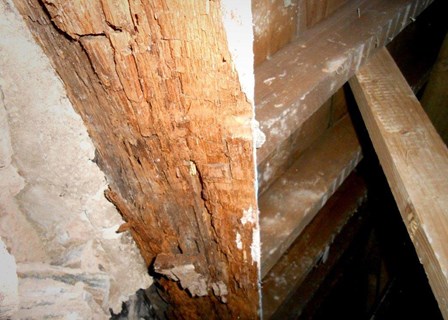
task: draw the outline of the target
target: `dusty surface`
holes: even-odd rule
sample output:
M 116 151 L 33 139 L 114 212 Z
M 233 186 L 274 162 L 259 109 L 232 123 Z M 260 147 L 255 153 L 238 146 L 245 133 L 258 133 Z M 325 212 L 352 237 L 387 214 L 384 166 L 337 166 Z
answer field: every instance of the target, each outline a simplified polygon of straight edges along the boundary
M 179 266 L 178 254 L 195 258 L 194 269 L 200 276 L 189 273 L 187 278 L 206 279 L 207 296 L 193 298 L 181 288 L 178 281 L 161 278 L 159 282 L 165 288 L 173 318 L 257 318 L 258 300 L 257 248 L 255 174 L 252 127 L 254 107 L 248 102 L 249 94 L 243 91 L 237 63 L 233 61 L 222 17 L 221 3 L 213 1 L 201 2 L 179 1 L 122 1 L 118 7 L 112 1 L 92 2 L 41 1 L 35 0 L 24 1 L 14 0 L 17 6 L 66 86 L 70 100 L 83 119 L 98 151 L 98 162 L 110 182 L 109 198 L 116 204 L 128 223 L 123 228 L 131 231 L 148 266 L 160 255 L 172 256 L 172 266 Z M 255 214 L 253 222 L 241 224 L 242 213 L 250 208 Z M 241 241 L 235 242 L 238 233 Z
M 110 306 L 116 310 L 125 299 L 139 288 L 148 286 L 151 280 L 146 274 L 145 265 L 128 233 L 118 235 L 114 232 L 123 221 L 112 204 L 105 199 L 103 194 L 107 184 L 105 177 L 94 162 L 94 148 L 80 117 L 75 113 L 66 95 L 63 85 L 40 48 L 35 42 L 10 1 L 2 0 L 0 4 L 0 123 L 0 235 L 22 270 L 19 285 L 21 304 L 18 318 L 25 318 L 31 314 L 42 317 L 70 305 L 83 318 L 88 315 L 105 317 Z M 39 265 L 46 272 L 37 279 L 30 275 L 30 263 Z M 93 294 L 88 279 L 101 279 L 102 284 Z M 72 274 L 85 275 L 68 282 L 60 279 Z M 51 301 L 52 307 L 41 308 L 38 304 Z
M 17 311 L 18 305 L 18 280 L 16 270 L 16 265 L 14 257 L 9 254 L 2 240 L 0 239 L 0 307 L 0 319 L 6 319 L 11 316 Z

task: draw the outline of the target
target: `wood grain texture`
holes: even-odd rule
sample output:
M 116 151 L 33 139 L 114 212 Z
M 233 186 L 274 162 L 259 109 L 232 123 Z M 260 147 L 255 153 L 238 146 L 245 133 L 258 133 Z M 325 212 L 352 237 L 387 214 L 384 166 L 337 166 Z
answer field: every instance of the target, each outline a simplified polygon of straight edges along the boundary
M 274 54 L 314 25 L 328 17 L 348 0 L 291 0 L 287 1 L 283 0 L 258 0 L 252 2 L 252 6 L 254 26 L 254 48 L 255 66 L 259 65 L 267 59 L 270 59 Z
M 299 0 L 293 0 L 289 1 L 281 0 L 258 0 L 252 2 L 252 6 L 254 29 L 254 64 L 258 65 L 270 57 L 287 44 L 293 40 L 296 35 L 297 30 L 298 4 Z
M 448 154 L 448 150 L 433 126 L 387 50 L 383 49 L 370 59 L 350 82 L 357 102 L 375 148 L 412 241 L 428 276 L 430 284 L 438 302 L 443 316 L 448 319 Z
M 364 200 L 367 194 L 366 186 L 360 177 L 352 174 L 341 186 L 294 242 L 288 250 L 266 276 L 263 280 L 263 314 L 268 320 L 284 302 L 294 293 L 311 271 L 320 262 L 324 264 L 328 261 L 322 257 L 335 249 L 332 246 L 334 240 L 352 217 L 360 205 Z M 303 296 L 301 301 L 296 301 L 295 304 L 302 304 L 306 300 Z
M 261 268 L 264 277 L 283 254 L 341 184 L 359 162 L 361 158 L 361 149 L 349 117 L 345 117 L 302 155 L 259 199 L 261 236 L 262 244 L 262 259 Z
M 319 109 L 354 73 L 370 55 L 387 43 L 432 2 L 428 0 L 415 0 L 411 1 L 395 0 L 354 0 L 344 5 L 330 17 L 309 30 L 297 40 L 282 49 L 270 59 L 255 69 L 256 82 L 255 86 L 256 116 L 262 130 L 266 135 L 266 142 L 257 152 L 257 162 L 261 163 L 273 153 L 277 152 L 278 147 Z
M 258 174 L 258 191 L 260 195 L 268 189 L 299 157 L 329 129 L 330 123 L 332 116 L 332 99 L 330 99 L 325 103 L 293 133 L 276 148 L 276 152 L 271 153 L 265 160 L 258 164 L 257 168 Z
M 106 174 L 110 187 L 108 197 L 121 212 L 148 266 L 157 261 L 155 271 L 164 276 L 160 280 L 171 306 L 170 317 L 191 319 L 214 318 L 234 319 L 238 317 L 250 319 L 258 317 L 258 279 L 256 258 L 253 254 L 257 235 L 255 225 L 257 214 L 251 123 L 253 111 L 241 89 L 227 46 L 219 2 L 136 0 L 124 1 L 104 0 L 86 1 L 39 0 L 17 1 L 16 5 L 65 84 L 69 97 L 86 124 L 97 149 L 97 162 Z
M 258 164 L 258 191 L 260 195 L 268 189 L 272 183 L 288 169 L 312 144 L 329 130 L 341 119 L 348 113 L 345 94 L 342 87 L 331 97 L 313 114 L 307 119 L 285 140 L 281 144 L 277 146 L 275 152 L 272 152 L 268 157 Z
M 299 0 L 299 15 L 298 30 L 297 32 L 299 36 L 304 32 L 312 27 L 316 24 L 328 17 L 341 6 L 349 0 Z

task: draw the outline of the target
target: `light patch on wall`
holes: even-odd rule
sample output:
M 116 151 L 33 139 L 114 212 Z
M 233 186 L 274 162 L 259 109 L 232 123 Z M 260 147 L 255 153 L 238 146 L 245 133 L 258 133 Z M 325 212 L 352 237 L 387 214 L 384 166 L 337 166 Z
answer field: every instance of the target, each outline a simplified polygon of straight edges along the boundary
M 233 60 L 234 66 L 238 74 L 242 90 L 246 95 L 247 99 L 252 103 L 254 102 L 254 88 L 255 84 L 253 67 L 254 59 L 252 47 L 253 39 L 251 1 L 231 0 L 225 0 L 221 2 L 221 7 L 223 15 L 223 22 L 227 37 L 228 46 Z

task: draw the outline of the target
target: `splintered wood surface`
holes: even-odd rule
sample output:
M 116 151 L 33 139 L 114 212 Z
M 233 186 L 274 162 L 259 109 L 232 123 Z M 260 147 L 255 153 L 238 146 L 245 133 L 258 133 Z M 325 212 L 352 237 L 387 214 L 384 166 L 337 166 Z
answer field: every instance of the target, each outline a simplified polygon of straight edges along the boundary
M 282 303 L 289 298 L 300 285 L 311 271 L 320 261 L 324 264 L 327 263 L 326 258 L 334 249 L 332 246 L 334 240 L 352 217 L 366 196 L 367 192 L 366 186 L 362 179 L 352 173 L 320 211 L 266 276 L 263 280 L 263 314 L 267 320 L 272 316 Z M 296 304 L 303 302 L 307 297 L 302 297 L 301 302 L 297 301 Z
M 361 157 L 361 150 L 353 127 L 350 118 L 346 116 L 320 139 L 316 142 L 259 198 L 260 220 L 262 251 L 261 261 L 262 276 L 265 276 L 272 267 L 331 196 L 358 163 Z
M 277 148 L 292 134 L 335 92 L 345 83 L 372 53 L 386 44 L 433 1 L 427 0 L 404 1 L 400 0 L 353 0 L 344 5 L 328 18 L 306 32 L 297 40 L 285 47 L 255 69 L 256 82 L 255 86 L 256 116 L 262 130 L 266 135 L 266 142 L 257 152 L 257 160 L 260 164 L 271 154 L 277 152 Z M 272 163 L 271 167 L 278 164 Z
M 251 122 L 253 110 L 241 88 L 228 47 L 219 1 L 152 0 L 144 1 L 113 1 L 15 0 L 16 5 L 66 86 L 70 100 L 84 121 L 97 150 L 96 161 L 106 174 L 110 187 L 108 197 L 120 211 L 127 223 L 120 230 L 130 230 L 148 267 L 155 261 L 153 270 L 161 275 L 154 279 L 164 288 L 164 297 L 169 303 L 169 319 L 255 319 L 259 312 L 257 250 L 258 233 L 254 232 L 257 214 Z
M 448 320 L 448 150 L 433 126 L 387 50 L 383 49 L 371 58 L 350 82 L 357 102 L 375 148 L 412 241 L 428 276 L 430 284 L 438 302 L 443 316 Z

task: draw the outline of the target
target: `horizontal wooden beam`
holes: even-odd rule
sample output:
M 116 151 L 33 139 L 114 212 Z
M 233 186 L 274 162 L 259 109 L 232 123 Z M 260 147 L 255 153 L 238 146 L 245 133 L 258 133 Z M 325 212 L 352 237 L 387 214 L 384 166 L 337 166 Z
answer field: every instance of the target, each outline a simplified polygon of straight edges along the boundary
M 260 124 L 260 129 L 266 134 L 266 142 L 257 152 L 257 163 L 270 168 L 272 172 L 281 171 L 284 164 L 281 159 L 287 160 L 290 154 L 294 154 L 297 150 L 284 143 L 290 136 L 299 131 L 308 120 L 354 73 L 370 55 L 389 42 L 421 12 L 433 1 L 429 0 L 415 0 L 411 1 L 395 0 L 353 0 L 344 5 L 328 18 L 306 32 L 297 40 L 285 47 L 255 69 L 256 82 L 255 87 L 256 117 Z M 280 160 L 268 160 L 272 154 L 283 154 Z M 262 178 L 261 184 L 268 183 Z
M 433 126 L 387 50 L 383 49 L 370 59 L 350 81 L 355 97 L 375 148 L 412 241 L 428 276 L 430 284 L 439 304 L 443 316 L 448 320 L 448 154 L 448 150 Z
M 361 158 L 361 149 L 351 122 L 347 115 L 303 154 L 259 199 L 261 238 L 262 245 L 261 268 L 262 277 L 266 274 L 293 242 L 305 227 L 313 218 L 358 163 Z
M 268 320 L 276 311 L 294 292 L 298 288 L 313 269 L 318 265 L 320 261 L 324 264 L 330 262 L 326 259 L 330 252 L 333 253 L 333 241 L 338 237 L 340 232 L 347 225 L 348 221 L 355 217 L 355 212 L 366 197 L 367 193 L 367 189 L 363 180 L 358 176 L 352 174 L 329 200 L 281 258 L 266 276 L 263 280 L 263 314 Z M 309 300 L 303 297 L 302 301 L 294 303 L 303 305 L 303 301 Z M 343 241 L 348 245 L 347 241 Z

